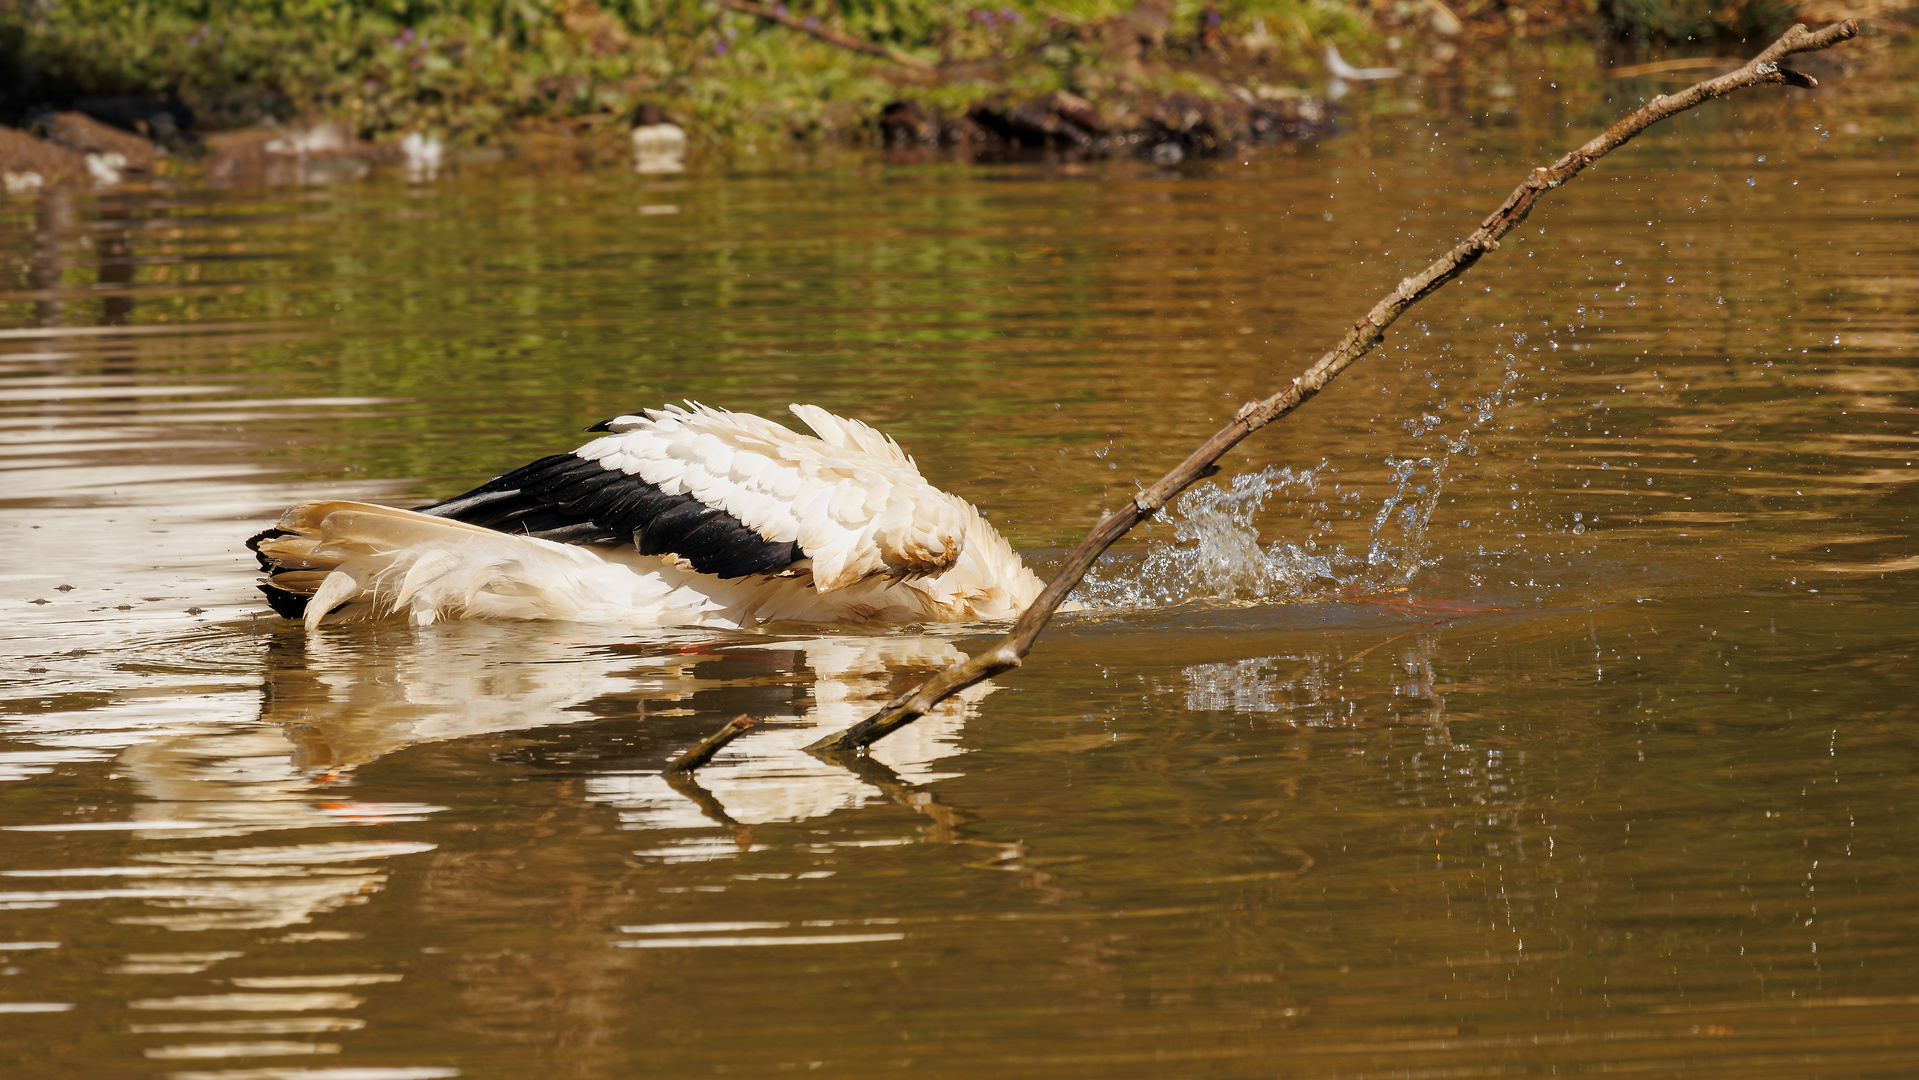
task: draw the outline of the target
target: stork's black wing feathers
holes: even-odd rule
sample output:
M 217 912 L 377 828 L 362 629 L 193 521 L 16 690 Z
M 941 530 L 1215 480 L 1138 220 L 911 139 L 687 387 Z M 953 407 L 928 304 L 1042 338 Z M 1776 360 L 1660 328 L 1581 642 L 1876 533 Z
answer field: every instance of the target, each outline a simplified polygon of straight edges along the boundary
M 670 494 L 636 476 L 569 453 L 544 458 L 495 478 L 465 494 L 414 510 L 505 532 L 520 533 L 567 544 L 634 543 L 644 555 L 673 554 L 689 561 L 697 571 L 727 578 L 777 571 L 806 556 L 794 542 L 770 542 L 726 511 L 701 503 L 689 494 Z

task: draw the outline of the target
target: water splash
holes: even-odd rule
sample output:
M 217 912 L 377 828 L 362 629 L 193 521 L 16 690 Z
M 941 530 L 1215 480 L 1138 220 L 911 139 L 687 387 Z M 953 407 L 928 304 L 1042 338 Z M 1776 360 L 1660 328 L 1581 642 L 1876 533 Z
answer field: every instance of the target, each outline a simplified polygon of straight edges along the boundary
M 1352 554 L 1343 546 L 1325 547 L 1320 536 L 1333 528 L 1326 520 L 1310 519 L 1301 536 L 1262 543 L 1257 522 L 1268 503 L 1277 498 L 1307 511 L 1328 505 L 1314 499 L 1334 470 L 1326 462 L 1309 469 L 1273 467 L 1233 477 L 1227 487 L 1207 482 L 1177 499 L 1168 518 L 1174 534 L 1173 542 L 1153 541 L 1142 558 L 1109 558 L 1093 569 L 1076 596 L 1091 608 L 1121 608 L 1156 606 L 1208 599 L 1248 601 L 1301 599 L 1351 589 L 1369 578 L 1392 576 L 1409 554 L 1417 551 L 1438 485 L 1422 485 L 1416 498 L 1408 493 L 1418 468 L 1411 460 L 1393 465 L 1400 470 L 1395 492 L 1374 518 L 1373 542 L 1363 554 Z M 1418 569 L 1414 553 L 1405 575 Z
M 1325 460 L 1312 468 L 1273 467 L 1233 477 L 1226 487 L 1210 482 L 1189 490 L 1170 507 L 1174 541 L 1153 541 L 1143 556 L 1109 556 L 1091 571 L 1074 596 L 1092 609 L 1149 607 L 1203 600 L 1260 601 L 1304 600 L 1401 591 L 1445 556 L 1432 542 L 1430 528 L 1458 458 L 1476 456 L 1472 433 L 1491 423 L 1521 378 L 1510 355 L 1503 384 L 1481 397 L 1458 404 L 1459 419 L 1448 421 L 1444 402 L 1404 423 L 1413 440 L 1429 440 L 1424 453 L 1384 458 L 1386 492 L 1370 519 L 1362 548 L 1356 535 L 1340 544 L 1341 522 L 1365 518 L 1355 506 L 1366 499 L 1361 486 L 1330 482 L 1341 471 Z M 1290 505 L 1287 522 L 1306 521 L 1298 536 L 1261 543 L 1258 519 L 1275 498 Z M 1322 498 L 1322 489 L 1330 485 L 1332 499 Z

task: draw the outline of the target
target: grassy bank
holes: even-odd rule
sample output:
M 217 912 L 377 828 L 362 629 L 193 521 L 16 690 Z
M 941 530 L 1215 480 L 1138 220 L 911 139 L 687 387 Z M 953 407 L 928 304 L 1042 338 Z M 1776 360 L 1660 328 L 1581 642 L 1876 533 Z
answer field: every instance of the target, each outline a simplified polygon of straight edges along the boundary
M 1276 82 L 1317 80 L 1324 45 L 1336 42 L 1355 62 L 1417 64 L 1501 36 L 1579 24 L 1598 34 L 1639 39 L 1769 35 L 1793 14 L 1784 0 L 1750 0 L 1737 6 L 1638 0 L 1563 0 L 1547 5 L 1475 0 L 1448 7 L 1435 0 L 1365 3 L 1345 0 L 992 0 L 972 6 L 926 0 L 793 0 L 777 9 L 801 26 L 783 24 L 710 0 L 0 0 L 0 121 L 19 124 L 40 110 L 111 97 L 163 98 L 190 106 L 201 129 L 320 119 L 342 121 L 373 142 L 418 129 L 469 146 L 536 132 L 616 132 L 640 105 L 655 104 L 705 142 L 768 137 L 877 138 L 880 111 L 891 102 L 910 99 L 931 116 L 958 116 L 982 102 L 1025 100 L 1056 89 L 1098 102 L 1167 93 L 1217 97 L 1228 89 L 1213 75 L 1226 69 Z M 894 53 L 892 60 L 816 38 L 807 26 Z

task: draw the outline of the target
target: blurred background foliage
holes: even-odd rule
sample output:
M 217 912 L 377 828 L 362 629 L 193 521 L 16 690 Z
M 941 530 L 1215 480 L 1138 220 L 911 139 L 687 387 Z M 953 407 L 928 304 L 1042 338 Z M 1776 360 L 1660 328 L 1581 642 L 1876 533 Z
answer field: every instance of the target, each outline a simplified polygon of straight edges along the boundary
M 1737 0 L 1731 3 L 1704 4 L 1695 0 L 1598 0 L 1595 8 L 1598 24 L 1611 39 L 1623 41 L 1680 42 L 1773 38 L 1796 20 L 1797 6 L 1789 0 Z
M 971 5 L 930 0 L 794 0 L 771 7 L 941 66 L 926 77 L 708 0 L 0 0 L 0 122 L 22 123 L 36 110 L 112 96 L 164 97 L 192 107 L 202 129 L 325 118 L 345 122 L 369 140 L 421 129 L 466 145 L 489 142 L 519 127 L 621 125 L 639 104 L 655 103 L 707 140 L 859 128 L 887 102 L 908 95 L 950 112 L 991 95 L 1065 89 L 1096 96 L 1115 64 L 1130 64 L 1123 77 L 1133 83 L 1174 76 L 1180 60 L 1221 62 L 1251 41 L 1264 68 L 1299 81 L 1317 78 L 1324 44 L 1335 41 L 1355 55 L 1376 55 L 1386 37 L 1424 28 L 1439 0 L 996 0 Z M 1691 0 L 1557 0 L 1558 6 L 1469 0 L 1444 9 L 1479 34 L 1545 24 L 1578 27 L 1603 38 L 1651 42 L 1760 37 L 1784 27 L 1793 13 L 1785 0 L 1746 0 L 1730 7 Z M 1113 27 L 1137 33 L 1151 65 L 1115 52 Z

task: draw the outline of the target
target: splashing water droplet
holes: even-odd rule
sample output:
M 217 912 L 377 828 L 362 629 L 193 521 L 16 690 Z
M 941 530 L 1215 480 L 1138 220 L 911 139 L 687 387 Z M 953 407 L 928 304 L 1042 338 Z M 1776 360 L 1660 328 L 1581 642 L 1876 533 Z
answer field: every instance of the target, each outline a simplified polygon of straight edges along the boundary
M 1268 502 L 1278 498 L 1309 514 L 1322 476 L 1338 472 L 1325 462 L 1311 469 L 1273 467 L 1234 477 L 1226 488 L 1212 482 L 1193 488 L 1174 503 L 1168 516 L 1175 540 L 1150 543 L 1144 557 L 1114 556 L 1100 562 L 1073 596 L 1091 608 L 1134 608 L 1206 600 L 1292 600 L 1404 590 L 1441 558 L 1429 550 L 1428 529 L 1447 489 L 1454 456 L 1473 454 L 1470 432 L 1491 422 L 1507 394 L 1519 392 L 1520 380 L 1512 379 L 1481 399 L 1461 403 L 1466 420 L 1458 432 L 1431 432 L 1435 445 L 1430 455 L 1385 458 L 1389 491 L 1372 517 L 1363 556 L 1336 545 L 1330 552 L 1319 547 L 1316 534 L 1333 532 L 1333 522 L 1307 519 L 1296 511 L 1285 520 L 1304 538 L 1261 543 L 1257 521 Z M 1445 423 L 1438 415 L 1427 414 L 1408 426 L 1413 438 L 1426 437 L 1431 426 Z M 1339 494 L 1342 504 L 1358 496 Z

